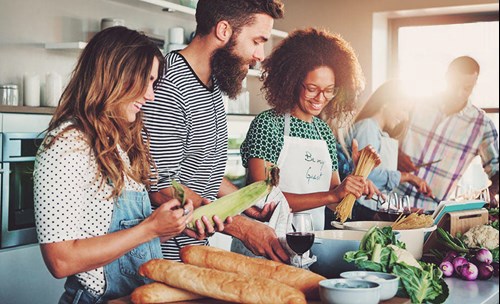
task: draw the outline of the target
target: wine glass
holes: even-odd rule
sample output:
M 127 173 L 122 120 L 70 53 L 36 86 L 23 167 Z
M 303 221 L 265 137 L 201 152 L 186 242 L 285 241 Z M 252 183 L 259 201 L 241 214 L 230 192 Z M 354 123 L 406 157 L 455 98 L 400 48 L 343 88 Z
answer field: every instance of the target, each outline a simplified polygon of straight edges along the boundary
M 398 213 L 400 208 L 400 203 L 398 195 L 396 192 L 392 192 L 389 194 L 388 201 L 388 213 Z
M 401 204 L 402 212 L 405 214 L 410 214 L 411 212 L 410 197 L 407 195 L 403 195 L 401 198 Z
M 313 244 L 315 236 L 314 231 L 311 214 L 306 212 L 297 212 L 289 214 L 287 226 L 286 240 L 288 245 L 299 257 L 299 267 L 302 268 L 302 258 L 303 254 L 311 248 Z

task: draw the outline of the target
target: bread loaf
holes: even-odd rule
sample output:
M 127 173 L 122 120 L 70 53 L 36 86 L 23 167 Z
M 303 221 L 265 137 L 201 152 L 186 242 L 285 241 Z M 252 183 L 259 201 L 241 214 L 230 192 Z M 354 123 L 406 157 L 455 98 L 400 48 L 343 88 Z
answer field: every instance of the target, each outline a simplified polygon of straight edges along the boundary
M 305 304 L 306 302 L 304 294 L 296 289 L 276 281 L 258 276 L 250 276 L 227 272 L 161 259 L 153 259 L 140 266 L 139 271 L 140 274 L 154 280 L 201 295 L 227 301 L 241 303 L 269 304 L 272 303 Z
M 197 299 L 204 298 L 203 296 L 196 294 L 180 289 L 169 286 L 158 282 L 147 284 L 139 287 L 135 289 L 131 295 L 131 300 L 134 304 L 157 303 L 168 303 L 172 302 L 185 301 Z
M 275 280 L 302 291 L 308 299 L 319 299 L 319 282 L 327 278 L 313 272 L 270 260 L 259 258 L 254 258 L 231 252 L 218 248 L 207 246 L 186 246 L 181 249 L 180 254 L 183 261 L 188 264 L 230 272 L 241 274 L 245 274 Z

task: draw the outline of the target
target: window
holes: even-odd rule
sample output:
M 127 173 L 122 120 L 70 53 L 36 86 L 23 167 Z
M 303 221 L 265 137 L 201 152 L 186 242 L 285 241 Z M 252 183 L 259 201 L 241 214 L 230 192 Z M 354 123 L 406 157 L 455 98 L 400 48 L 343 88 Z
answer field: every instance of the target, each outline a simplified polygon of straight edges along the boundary
M 392 40 L 392 62 L 390 62 L 390 69 L 391 76 L 403 78 L 410 84 L 411 94 L 419 96 L 426 96 L 441 90 L 444 84 L 444 77 L 448 64 L 456 57 L 466 55 L 473 57 L 479 62 L 481 69 L 478 81 L 471 97 L 473 104 L 484 109 L 496 124 L 498 131 L 499 111 L 499 31 L 498 12 L 484 13 L 438 16 L 391 19 L 390 24 Z

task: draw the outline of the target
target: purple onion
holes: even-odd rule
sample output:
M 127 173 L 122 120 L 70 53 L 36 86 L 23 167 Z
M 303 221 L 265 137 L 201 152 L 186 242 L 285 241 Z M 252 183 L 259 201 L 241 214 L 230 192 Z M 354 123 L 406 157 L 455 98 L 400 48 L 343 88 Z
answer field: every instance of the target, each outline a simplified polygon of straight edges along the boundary
M 466 258 L 462 256 L 457 256 L 459 257 L 454 258 L 452 262 L 454 269 L 457 270 L 458 268 L 459 267 L 465 264 L 468 264 L 468 262 Z
M 458 258 L 458 253 L 454 251 L 448 251 L 443 259 L 443 261 L 448 261 L 452 262 L 457 256 Z
M 460 276 L 462 279 L 470 281 L 476 280 L 478 276 L 478 270 L 477 266 L 471 263 L 466 263 L 456 268 L 457 272 Z
M 496 277 L 500 276 L 499 275 L 499 264 L 498 262 L 494 262 L 491 264 L 493 268 L 493 275 Z
M 452 276 L 454 272 L 454 268 L 452 262 L 448 260 L 444 260 L 439 266 L 439 267 L 442 271 L 444 276 L 448 277 Z
M 475 257 L 478 261 L 483 263 L 490 264 L 492 264 L 491 263 L 493 259 L 492 253 L 487 249 L 485 248 L 481 248 L 476 252 Z
M 493 266 L 487 263 L 484 263 L 482 262 L 477 265 L 478 271 L 478 279 L 482 280 L 486 280 L 490 279 L 493 275 L 494 270 Z

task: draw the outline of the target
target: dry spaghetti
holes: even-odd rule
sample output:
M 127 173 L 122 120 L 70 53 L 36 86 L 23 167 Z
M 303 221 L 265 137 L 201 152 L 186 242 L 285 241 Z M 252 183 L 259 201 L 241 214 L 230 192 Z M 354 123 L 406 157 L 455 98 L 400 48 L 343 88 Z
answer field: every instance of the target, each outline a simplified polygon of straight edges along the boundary
M 401 214 L 395 222 L 391 225 L 392 229 L 397 230 L 415 229 L 431 227 L 434 223 L 432 216 L 423 214 L 412 213 L 407 216 Z
M 360 152 L 360 156 L 356 167 L 353 175 L 359 175 L 365 178 L 369 175 L 372 170 L 376 167 L 378 159 L 378 155 L 371 149 L 364 149 Z M 351 218 L 352 213 L 352 209 L 356 198 L 353 194 L 349 193 L 339 204 L 336 208 L 336 214 L 341 223 L 343 223 L 349 218 Z

